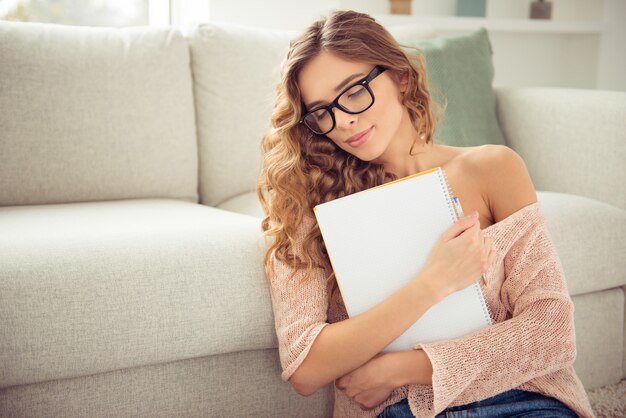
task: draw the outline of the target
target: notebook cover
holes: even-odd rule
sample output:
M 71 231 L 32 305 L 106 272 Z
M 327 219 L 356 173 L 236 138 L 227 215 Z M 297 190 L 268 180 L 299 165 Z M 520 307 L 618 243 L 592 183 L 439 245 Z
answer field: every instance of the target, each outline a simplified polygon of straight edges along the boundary
M 360 314 L 390 296 L 416 276 L 423 267 L 432 248 L 442 233 L 456 222 L 457 218 L 452 199 L 452 194 L 443 169 L 438 167 L 315 206 L 314 211 L 345 306 L 350 317 Z M 478 279 L 467 287 L 448 296 L 425 312 L 420 319 L 382 351 L 407 351 L 417 344 L 456 338 L 478 330 L 491 324 L 491 320 Z

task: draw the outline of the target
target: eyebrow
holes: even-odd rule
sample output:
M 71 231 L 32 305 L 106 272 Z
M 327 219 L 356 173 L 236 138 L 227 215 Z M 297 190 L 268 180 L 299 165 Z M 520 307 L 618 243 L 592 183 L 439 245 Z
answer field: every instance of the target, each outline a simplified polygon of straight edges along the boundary
M 338 92 L 349 82 L 359 76 L 365 76 L 365 74 L 361 73 L 357 73 L 349 76 L 345 79 L 338 85 L 333 89 L 337 92 Z M 309 109 L 318 104 L 323 103 L 324 102 L 319 100 L 305 105 L 306 108 Z

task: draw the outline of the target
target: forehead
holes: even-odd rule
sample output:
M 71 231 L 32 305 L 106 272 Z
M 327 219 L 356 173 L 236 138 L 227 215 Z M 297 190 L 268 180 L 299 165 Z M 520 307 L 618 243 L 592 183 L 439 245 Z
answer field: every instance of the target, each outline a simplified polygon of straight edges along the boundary
M 369 64 L 345 60 L 331 53 L 324 51 L 319 54 L 309 61 L 302 69 L 298 75 L 298 85 L 300 89 L 303 101 L 307 103 L 313 102 L 318 100 L 327 101 L 333 100 L 338 93 L 335 89 L 338 85 L 348 77 L 354 74 L 362 74 L 351 81 L 355 81 L 364 76 L 371 70 L 372 65 Z

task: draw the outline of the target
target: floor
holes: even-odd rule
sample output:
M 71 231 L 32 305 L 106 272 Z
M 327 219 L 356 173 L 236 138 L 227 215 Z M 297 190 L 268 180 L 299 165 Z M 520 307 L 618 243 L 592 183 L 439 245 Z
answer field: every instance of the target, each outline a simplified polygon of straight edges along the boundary
M 591 405 L 598 418 L 626 418 L 626 379 L 623 379 L 622 381 L 616 384 L 603 387 L 588 391 L 588 394 Z

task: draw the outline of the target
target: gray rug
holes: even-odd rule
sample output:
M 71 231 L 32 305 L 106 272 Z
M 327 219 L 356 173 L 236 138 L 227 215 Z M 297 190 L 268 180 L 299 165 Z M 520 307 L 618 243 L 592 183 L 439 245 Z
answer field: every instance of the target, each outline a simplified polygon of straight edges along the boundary
M 622 379 L 619 383 L 598 388 L 588 391 L 588 396 L 592 407 L 598 418 L 626 418 L 626 379 Z

